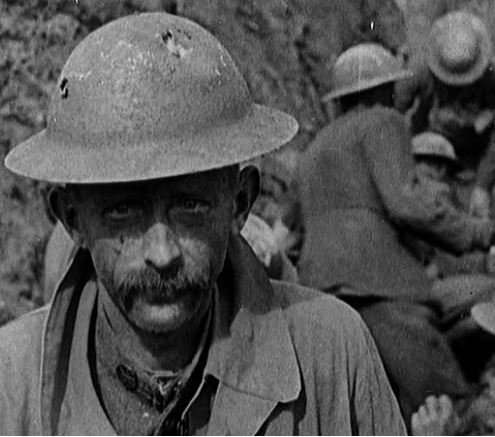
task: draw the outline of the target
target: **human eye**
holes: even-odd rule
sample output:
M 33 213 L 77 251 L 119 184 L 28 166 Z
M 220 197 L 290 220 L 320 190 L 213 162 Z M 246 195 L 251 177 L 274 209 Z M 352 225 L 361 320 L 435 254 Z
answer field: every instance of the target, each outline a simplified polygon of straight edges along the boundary
M 143 212 L 143 207 L 141 203 L 137 202 L 129 201 L 121 202 L 117 204 L 105 208 L 104 213 L 106 217 L 112 220 L 117 221 L 121 221 L 130 219 L 138 215 Z
M 209 203 L 203 200 L 195 198 L 184 198 L 176 201 L 176 207 L 181 211 L 192 214 L 198 214 L 207 213 L 210 207 Z

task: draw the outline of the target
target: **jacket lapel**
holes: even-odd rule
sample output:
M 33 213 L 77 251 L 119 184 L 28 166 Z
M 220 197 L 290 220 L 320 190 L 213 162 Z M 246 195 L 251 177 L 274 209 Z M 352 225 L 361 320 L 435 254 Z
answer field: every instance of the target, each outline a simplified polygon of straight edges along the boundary
M 278 403 L 292 401 L 298 398 L 301 388 L 299 368 L 289 331 L 281 309 L 265 271 L 248 246 L 241 238 L 233 237 L 229 245 L 228 260 L 224 273 L 231 279 L 230 283 L 233 290 L 220 289 L 219 308 L 216 312 L 215 329 L 213 340 L 208 358 L 206 371 L 220 380 L 212 410 L 208 434 L 216 434 L 253 435 L 258 431 Z
M 52 435 L 57 433 L 63 398 L 68 383 L 67 379 L 71 348 L 71 344 L 74 333 L 74 326 L 80 297 L 88 276 L 92 271 L 89 255 L 86 251 L 81 250 L 74 253 L 53 297 L 47 319 L 45 323 L 42 350 L 41 377 L 40 386 L 40 410 L 42 431 L 43 435 Z

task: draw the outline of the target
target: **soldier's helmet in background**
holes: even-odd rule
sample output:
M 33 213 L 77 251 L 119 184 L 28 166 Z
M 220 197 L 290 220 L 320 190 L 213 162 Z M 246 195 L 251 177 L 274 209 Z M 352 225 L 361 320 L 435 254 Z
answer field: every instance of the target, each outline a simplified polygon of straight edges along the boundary
M 492 43 L 489 32 L 481 19 L 466 11 L 458 11 L 444 15 L 435 22 L 430 33 L 427 46 L 426 61 L 432 73 L 443 83 L 454 86 L 470 85 L 483 76 L 491 61 L 492 55 Z
M 376 87 L 390 82 L 394 82 L 412 76 L 411 72 L 403 68 L 399 60 L 393 56 L 393 54 L 381 45 L 373 43 L 363 43 L 352 47 L 342 53 L 337 59 L 333 68 L 332 77 L 332 91 L 323 97 L 324 101 L 337 98 Z
M 412 153 L 416 156 L 432 156 L 447 159 L 456 162 L 457 158 L 453 145 L 442 135 L 432 132 L 424 132 L 413 137 L 412 142 Z

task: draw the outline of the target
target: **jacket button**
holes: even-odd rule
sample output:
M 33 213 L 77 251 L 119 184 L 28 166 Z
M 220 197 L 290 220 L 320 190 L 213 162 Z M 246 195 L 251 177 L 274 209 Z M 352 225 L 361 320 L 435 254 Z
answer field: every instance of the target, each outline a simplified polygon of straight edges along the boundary
M 138 381 L 136 373 L 133 369 L 128 366 L 123 364 L 119 364 L 116 368 L 116 372 L 119 379 L 128 391 L 135 391 L 138 386 Z

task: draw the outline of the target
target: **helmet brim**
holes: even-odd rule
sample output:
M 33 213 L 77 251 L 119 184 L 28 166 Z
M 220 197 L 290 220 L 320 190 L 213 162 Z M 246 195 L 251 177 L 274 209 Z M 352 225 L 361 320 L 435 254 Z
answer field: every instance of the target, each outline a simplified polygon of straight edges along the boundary
M 495 302 L 483 302 L 475 305 L 471 310 L 471 315 L 477 324 L 483 329 L 491 334 L 495 335 Z
M 322 101 L 325 102 L 334 99 L 339 98 L 343 96 L 360 92 L 374 88 L 383 85 L 387 83 L 394 82 L 413 77 L 413 72 L 409 70 L 402 70 L 398 72 L 388 76 L 384 76 L 371 80 L 364 80 L 352 86 L 339 88 L 323 96 Z
M 46 129 L 35 135 L 11 150 L 5 159 L 5 166 L 13 172 L 29 178 L 62 184 L 92 184 L 140 181 L 178 176 L 216 169 L 247 161 L 276 150 L 291 140 L 297 132 L 299 123 L 291 116 L 278 110 L 254 103 L 251 109 L 243 118 L 232 124 L 215 126 L 209 130 L 200 132 L 187 132 L 179 137 L 165 138 L 155 141 L 150 141 L 111 147 L 96 145 L 63 144 L 52 140 Z

